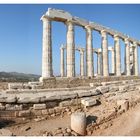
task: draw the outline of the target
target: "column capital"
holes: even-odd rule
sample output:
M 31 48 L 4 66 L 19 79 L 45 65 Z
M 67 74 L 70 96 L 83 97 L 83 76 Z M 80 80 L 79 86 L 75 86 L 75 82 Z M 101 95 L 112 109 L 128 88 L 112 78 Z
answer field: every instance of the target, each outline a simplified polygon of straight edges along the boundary
M 101 30 L 100 33 L 103 34 L 108 32 L 105 30 Z
M 127 38 L 125 38 L 124 41 L 125 44 L 128 44 L 129 43 L 129 39 Z
M 64 23 L 68 26 L 69 25 L 74 25 L 74 22 L 71 20 L 68 20 Z
M 39 19 L 42 21 L 51 20 L 51 18 L 49 16 L 45 15 L 44 15 Z
M 118 34 L 116 34 L 113 36 L 115 41 L 118 41 L 120 38 Z
M 85 29 L 89 29 L 92 30 L 92 29 L 91 25 L 87 25 L 86 24 Z
M 137 46 L 137 42 L 133 42 L 133 46 L 136 47 Z

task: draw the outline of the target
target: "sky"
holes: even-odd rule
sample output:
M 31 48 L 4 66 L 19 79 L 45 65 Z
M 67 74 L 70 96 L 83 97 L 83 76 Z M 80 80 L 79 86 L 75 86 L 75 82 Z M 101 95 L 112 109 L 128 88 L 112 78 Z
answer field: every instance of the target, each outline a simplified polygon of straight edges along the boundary
M 4 5 L 0 4 L 0 71 L 15 72 L 29 73 L 36 74 L 41 74 L 42 52 L 42 23 L 40 20 L 41 16 L 46 12 L 49 7 L 52 8 L 61 9 L 70 12 L 74 16 L 86 19 L 86 20 L 96 22 L 105 26 L 109 27 L 113 29 L 129 35 L 131 37 L 135 38 L 139 40 L 140 38 L 140 5 L 129 5 L 125 4 L 119 5 L 113 4 L 115 5 L 109 4 L 87 4 L 89 5 L 81 4 L 64 4 L 66 5 L 60 4 L 20 4 L 16 5 L 14 4 Z M 60 75 L 60 49 L 61 44 L 66 44 L 66 31 L 67 29 L 65 24 L 58 22 L 52 22 L 52 38 L 53 60 L 53 67 L 54 75 Z M 75 45 L 80 46 L 85 48 L 86 44 L 86 38 L 85 29 L 81 27 L 75 26 Z M 101 37 L 99 33 L 93 30 L 93 48 L 101 48 Z M 76 51 L 75 55 L 76 59 L 76 74 L 78 75 L 80 71 L 80 54 Z M 124 69 L 124 42 L 120 40 L 121 48 L 121 56 L 122 72 Z M 114 43 L 112 36 L 108 36 L 108 45 L 113 47 Z M 96 74 L 97 57 L 95 53 L 94 58 L 94 68 Z M 109 53 L 109 71 L 111 71 L 111 53 Z M 140 55 L 140 48 L 139 53 Z M 140 62 L 140 56 L 139 59 Z

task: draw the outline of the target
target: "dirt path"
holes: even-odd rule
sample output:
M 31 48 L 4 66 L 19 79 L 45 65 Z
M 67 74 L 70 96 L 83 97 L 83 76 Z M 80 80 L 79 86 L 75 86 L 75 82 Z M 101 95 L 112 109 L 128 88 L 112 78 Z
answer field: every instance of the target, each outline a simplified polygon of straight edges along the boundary
M 64 128 L 63 127 L 65 128 L 70 126 L 70 117 L 68 116 L 66 116 L 62 118 L 58 117 L 53 119 L 45 120 L 43 120 L 39 122 L 36 122 L 32 120 L 32 121 L 26 124 L 16 125 L 18 126 L 13 126 L 8 128 L 7 126 L 7 130 L 8 129 L 12 132 L 17 136 L 39 136 L 39 135 L 41 136 L 42 135 L 44 131 L 52 131 L 56 128 L 60 127 Z M 30 130 L 25 130 L 28 129 Z

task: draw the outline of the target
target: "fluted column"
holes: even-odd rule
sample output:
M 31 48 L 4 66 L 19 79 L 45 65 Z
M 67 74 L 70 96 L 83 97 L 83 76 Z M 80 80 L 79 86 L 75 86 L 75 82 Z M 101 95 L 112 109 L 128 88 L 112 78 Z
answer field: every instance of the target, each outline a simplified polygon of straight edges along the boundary
M 121 60 L 120 49 L 120 45 L 119 36 L 117 35 L 114 36 L 114 42 L 115 40 L 114 45 L 115 45 L 114 48 L 115 46 L 115 50 L 116 56 L 115 54 L 116 59 L 115 57 L 116 65 L 116 76 L 121 76 Z
M 61 45 L 60 50 L 60 73 L 61 77 L 64 77 L 65 76 L 65 72 L 64 61 L 64 45 Z
M 100 75 L 101 75 L 101 52 L 98 52 L 97 55 L 97 74 Z
M 138 47 L 136 42 L 134 42 L 134 72 L 135 76 L 138 76 L 139 75 L 138 66 Z
M 108 58 L 108 45 L 107 34 L 105 30 L 103 30 L 101 31 L 102 41 L 102 64 L 103 72 L 103 76 L 109 76 L 109 71 Z
M 112 73 L 115 74 L 115 51 L 113 47 L 111 51 L 112 55 L 111 53 L 112 57 Z
M 130 76 L 130 48 L 128 39 L 125 39 L 125 67 L 126 75 L 129 76 Z
M 52 49 L 51 34 L 51 19 L 50 21 L 49 17 L 43 15 L 41 18 L 41 19 L 43 23 L 43 36 L 42 43 L 43 41 L 42 45 L 43 43 L 42 56 L 42 78 L 48 78 L 53 76 L 52 63 Z
M 75 50 L 74 35 L 74 26 L 72 22 L 71 21 L 67 21 L 66 23 L 67 27 L 67 43 L 66 47 L 67 51 L 67 63 L 66 61 L 67 67 L 67 77 L 75 77 Z
M 88 77 L 92 77 L 94 75 L 93 62 L 93 52 L 92 37 L 92 30 L 90 26 L 86 26 L 85 29 L 86 27 L 86 73 Z
M 84 50 L 80 50 L 80 76 L 84 76 Z

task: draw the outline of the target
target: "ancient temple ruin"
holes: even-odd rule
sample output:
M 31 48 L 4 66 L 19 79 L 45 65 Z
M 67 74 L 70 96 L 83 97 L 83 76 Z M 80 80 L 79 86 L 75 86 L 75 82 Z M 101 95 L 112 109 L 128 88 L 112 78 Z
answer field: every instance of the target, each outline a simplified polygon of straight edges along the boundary
M 111 51 L 112 55 L 112 68 L 112 72 L 114 76 L 122 76 L 121 69 L 120 40 L 123 40 L 125 44 L 125 70 L 124 74 L 127 76 L 133 75 L 138 76 L 139 72 L 138 67 L 138 46 L 140 45 L 140 41 L 137 40 L 126 35 L 122 33 L 101 25 L 93 22 L 87 21 L 78 17 L 73 16 L 69 13 L 65 11 L 61 10 L 54 9 L 48 8 L 48 10 L 41 18 L 41 19 L 43 23 L 43 43 L 42 64 L 42 77 L 39 79 L 45 79 L 53 77 L 52 60 L 52 47 L 51 26 L 51 22 L 56 21 L 65 23 L 67 27 L 67 34 L 66 39 L 67 37 L 66 45 L 62 45 L 60 49 L 61 58 L 61 64 L 60 68 L 61 73 L 61 77 L 65 77 L 69 78 L 71 77 L 75 77 L 75 52 L 77 49 L 80 53 L 80 76 L 91 77 L 95 76 L 94 75 L 94 66 L 93 53 L 97 53 L 97 75 L 99 75 L 105 77 L 111 76 L 109 74 L 109 66 L 108 51 Z M 81 26 L 85 28 L 86 36 L 86 47 L 80 48 L 81 47 L 77 48 L 76 47 L 74 40 L 74 26 Z M 101 36 L 101 44 L 102 44 L 100 49 L 97 49 L 93 47 L 93 42 L 92 31 L 95 31 L 94 30 L 99 32 Z M 114 47 L 108 47 L 108 35 L 112 36 L 114 39 Z M 64 50 L 66 50 L 66 72 L 65 74 L 64 61 Z M 86 58 L 86 62 L 84 65 L 84 56 Z M 86 71 L 84 71 L 84 66 L 86 67 Z

